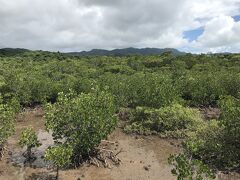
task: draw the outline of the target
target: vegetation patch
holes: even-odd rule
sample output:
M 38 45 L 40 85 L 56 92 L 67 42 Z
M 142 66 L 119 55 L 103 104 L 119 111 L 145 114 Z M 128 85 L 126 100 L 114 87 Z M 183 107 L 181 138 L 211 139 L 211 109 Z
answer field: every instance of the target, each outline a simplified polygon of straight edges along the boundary
M 2 99 L 0 95 L 0 161 L 4 154 L 4 145 L 8 138 L 13 134 L 15 129 L 14 126 L 14 117 L 15 113 L 13 108 L 10 105 L 6 104 L 2 104 Z
M 23 130 L 20 137 L 19 143 L 21 147 L 25 147 L 27 148 L 25 153 L 24 154 L 25 158 L 26 156 L 27 161 L 30 161 L 31 159 L 35 159 L 33 154 L 32 152 L 32 148 L 38 147 L 42 145 L 41 144 L 38 139 L 37 135 L 32 128 L 27 128 Z
M 48 104 L 46 108 L 46 128 L 52 131 L 55 142 L 57 148 L 60 144 L 62 149 L 54 149 L 49 151 L 50 155 L 55 153 L 50 153 L 51 151 L 58 152 L 63 152 L 64 148 L 71 149 L 70 161 L 65 159 L 66 165 L 71 165 L 78 166 L 84 159 L 89 157 L 94 151 L 96 147 L 100 144 L 101 140 L 106 138 L 108 134 L 109 135 L 116 125 L 117 121 L 117 118 L 115 114 L 116 110 L 113 99 L 112 95 L 104 91 L 100 91 L 96 89 L 94 92 L 87 94 L 82 94 L 75 96 L 73 93 L 67 94 L 60 93 L 57 102 L 54 104 Z M 47 159 L 51 159 L 50 157 Z
M 6 48 L 0 55 L 0 156 L 3 156 L 4 146 L 7 140 L 14 132 L 14 114 L 22 108 L 31 107 L 38 105 L 45 105 L 46 129 L 53 133 L 55 144 L 47 150 L 45 159 L 52 162 L 57 169 L 62 167 L 77 166 L 86 158 L 92 157 L 93 154 L 104 162 L 99 153 L 104 151 L 98 149 L 99 143 L 109 135 L 117 124 L 117 116 L 129 123 L 125 128 L 125 132 L 148 135 L 156 134 L 162 137 L 179 138 L 183 139 L 183 148 L 184 154 L 172 157 L 173 167 L 180 162 L 190 162 L 184 165 L 195 167 L 186 173 L 195 176 L 195 169 L 207 166 L 215 170 L 239 170 L 240 166 L 240 123 L 240 68 L 239 54 L 219 54 L 203 55 L 185 54 L 181 56 L 173 56 L 170 52 L 159 55 L 147 56 L 133 55 L 125 57 L 108 57 L 104 56 L 94 57 L 82 57 L 50 52 L 17 50 L 6 54 Z M 21 137 L 21 145 L 30 149 L 39 145 L 33 131 L 28 128 Z M 200 114 L 196 109 L 207 109 L 211 107 L 220 111 L 216 116 L 207 116 L 206 121 L 202 120 Z M 191 160 L 201 162 L 205 166 L 198 166 Z M 112 159 L 112 153 L 103 153 Z M 92 164 L 97 164 L 93 159 Z M 181 175 L 180 171 L 176 174 Z
M 219 103 L 222 112 L 219 121 L 213 120 L 200 126 L 196 132 L 192 133 L 192 135 L 186 140 L 185 144 L 185 148 L 187 152 L 192 154 L 195 158 L 200 159 L 211 167 L 218 169 L 226 170 L 233 169 L 240 169 L 240 145 L 239 147 L 240 139 L 240 125 L 239 121 L 240 113 L 240 104 L 238 99 L 229 96 L 222 99 Z
M 132 118 L 129 125 L 125 127 L 125 132 L 132 132 L 145 135 L 154 134 L 158 134 L 162 137 L 166 137 L 181 138 L 187 137 L 188 133 L 196 130 L 197 126 L 203 122 L 200 115 L 199 111 L 190 108 L 184 107 L 179 104 L 173 104 L 173 105 L 165 107 L 159 109 L 155 109 L 144 107 L 137 107 L 135 111 L 133 109 Z

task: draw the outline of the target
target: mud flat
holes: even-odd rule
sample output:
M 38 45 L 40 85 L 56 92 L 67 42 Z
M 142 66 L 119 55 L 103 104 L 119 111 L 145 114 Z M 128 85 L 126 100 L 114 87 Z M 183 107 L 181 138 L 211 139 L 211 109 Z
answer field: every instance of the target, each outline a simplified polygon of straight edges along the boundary
M 121 164 L 118 166 L 113 165 L 109 168 L 97 167 L 93 165 L 85 164 L 77 169 L 72 169 L 60 171 L 60 179 L 67 180 L 75 180 L 79 179 L 84 180 L 144 180 L 148 179 L 155 180 L 173 180 L 177 177 L 172 176 L 170 171 L 171 169 L 167 162 L 168 155 L 180 152 L 179 143 L 178 141 L 162 139 L 154 136 L 142 136 L 130 135 L 123 133 L 122 129 L 118 127 L 108 138 L 109 141 L 114 143 L 109 143 L 103 142 L 107 148 L 116 152 L 122 151 L 118 156 L 121 160 Z M 48 164 L 42 158 L 44 150 L 53 143 L 51 135 L 44 130 L 44 120 L 42 108 L 37 108 L 35 109 L 30 109 L 21 114 L 17 117 L 16 128 L 16 133 L 8 141 L 7 147 L 8 151 L 2 161 L 0 161 L 0 180 L 35 180 L 54 179 L 55 172 L 52 170 L 47 168 Z M 37 133 L 39 139 L 43 145 L 36 149 L 35 152 L 37 160 L 33 162 L 31 166 L 24 167 L 24 159 L 21 155 L 24 150 L 23 150 L 18 146 L 17 141 L 22 129 L 31 125 Z M 240 179 L 240 176 L 234 175 L 224 175 L 220 174 L 218 179 Z

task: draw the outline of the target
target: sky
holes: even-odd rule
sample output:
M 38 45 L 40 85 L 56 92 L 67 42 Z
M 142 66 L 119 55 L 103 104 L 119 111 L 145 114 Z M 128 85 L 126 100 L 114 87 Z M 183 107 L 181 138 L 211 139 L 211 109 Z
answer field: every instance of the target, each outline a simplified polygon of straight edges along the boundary
M 146 47 L 165 48 L 176 48 L 182 51 L 195 53 L 218 52 L 240 52 L 240 0 L 0 0 L 0 48 L 10 47 L 15 48 L 24 48 L 36 50 L 63 51 L 61 52 L 78 51 L 96 49 L 109 49 L 133 47 L 140 48 Z

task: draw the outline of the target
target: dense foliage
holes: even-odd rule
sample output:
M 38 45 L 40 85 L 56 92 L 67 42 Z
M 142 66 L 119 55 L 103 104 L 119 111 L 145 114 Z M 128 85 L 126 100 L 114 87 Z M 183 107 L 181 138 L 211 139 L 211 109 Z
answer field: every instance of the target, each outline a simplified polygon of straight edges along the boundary
M 178 104 L 172 104 L 174 105 L 164 107 L 159 109 L 154 109 L 141 107 L 137 107 L 132 114 L 133 114 L 133 117 L 131 125 L 127 126 L 125 129 L 126 132 L 133 132 L 141 134 L 158 134 L 164 137 L 173 137 L 182 138 L 186 137 L 189 132 L 193 132 L 197 129 L 198 125 L 202 123 L 201 119 L 200 114 L 197 110 L 186 108 Z
M 145 106 L 157 108 L 169 105 L 174 102 L 181 102 L 181 99 L 179 90 L 179 86 L 174 84 L 172 77 L 169 73 L 151 73 L 145 72 L 147 73 L 137 73 L 130 76 L 116 74 L 118 75 L 106 74 L 100 78 L 100 82 L 102 86 L 107 85 L 110 87 L 109 91 L 114 94 L 119 106 L 133 107 L 140 106 Z
M 58 53 L 53 53 L 37 51 L 35 52 L 28 51 L 14 56 L 9 56 L 0 57 L 0 91 L 5 101 L 13 97 L 17 98 L 23 106 L 32 105 L 51 101 L 55 102 L 59 92 L 68 93 L 71 88 L 79 94 L 82 92 L 88 93 L 94 85 L 98 85 L 101 89 L 108 85 L 109 91 L 113 94 L 118 106 L 132 107 L 141 106 L 147 106 L 157 108 L 164 106 L 169 105 L 174 101 L 184 105 L 187 104 L 191 106 L 217 106 L 217 102 L 221 96 L 230 95 L 239 99 L 240 79 L 240 72 L 238 55 L 195 55 L 188 54 L 174 57 L 168 54 L 157 56 L 140 56 L 118 57 L 85 57 L 69 56 Z
M 6 141 L 9 136 L 13 134 L 14 130 L 14 115 L 13 111 L 10 107 L 6 105 L 0 104 L 0 145 L 1 145 Z
M 115 127 L 117 120 L 114 114 L 116 111 L 114 103 L 113 98 L 109 93 L 102 91 L 97 91 L 97 89 L 91 93 L 85 94 L 83 93 L 75 97 L 73 93 L 67 94 L 60 93 L 57 101 L 54 105 L 50 104 L 46 107 L 46 126 L 48 130 L 52 130 L 54 138 L 57 144 L 62 144 L 68 147 L 71 147 L 73 155 L 71 158 L 73 163 L 79 163 L 85 156 L 89 155 L 100 142 L 103 139 L 107 137 L 107 136 L 112 130 Z
M 180 155 L 170 156 L 168 160 L 170 165 L 171 164 L 174 167 L 171 172 L 172 172 L 173 175 L 177 176 L 177 179 L 180 180 L 189 179 L 189 180 L 193 179 L 197 180 L 210 179 L 215 179 L 215 177 L 214 172 L 213 172 L 209 169 L 207 165 L 205 165 L 202 161 L 194 159 L 192 159 L 188 157 L 187 158 L 185 154 L 178 154 Z
M 206 54 L 198 55 L 188 54 L 177 56 L 167 53 L 151 56 L 140 56 L 136 55 L 121 57 L 74 56 L 63 54 L 38 51 L 17 50 L 20 52 L 0 53 L 0 92 L 1 96 L 0 109 L 0 145 L 2 145 L 13 132 L 14 113 L 19 110 L 19 102 L 22 107 L 48 103 L 46 110 L 46 128 L 52 131 L 57 145 L 47 151 L 46 159 L 53 161 L 55 165 L 61 167 L 73 162 L 79 161 L 83 156 L 87 155 L 98 145 L 101 140 L 107 136 L 116 125 L 116 117 L 114 116 L 121 108 L 130 109 L 130 120 L 125 131 L 143 134 L 158 134 L 165 137 L 185 138 L 184 143 L 184 156 L 175 157 L 172 161 L 180 161 L 190 157 L 212 168 L 227 170 L 240 169 L 240 118 L 240 54 Z M 220 119 L 204 121 L 195 109 L 209 106 L 221 109 Z
M 14 108 L 13 108 L 8 104 L 3 104 L 1 96 L 0 97 L 0 159 L 2 158 L 4 149 L 4 143 L 6 142 L 7 138 L 13 134 L 15 129 L 14 126 L 14 117 L 15 111 L 14 113 Z
M 67 165 L 71 163 L 71 158 L 73 149 L 70 147 L 69 147 L 62 145 L 58 145 L 60 146 L 52 147 L 48 148 L 46 151 L 44 156 L 45 160 L 52 162 L 54 166 L 55 166 L 57 171 L 56 178 L 57 180 L 59 177 L 59 168 L 63 168 L 67 166 Z
M 57 168 L 62 168 L 66 166 L 71 163 L 72 149 L 71 147 L 63 146 L 64 145 L 59 145 L 59 146 L 48 148 L 45 153 L 45 159 L 52 162 Z
M 41 144 L 39 140 L 38 139 L 37 135 L 32 128 L 27 128 L 23 130 L 20 137 L 19 142 L 19 143 L 21 147 L 25 147 L 27 148 L 26 153 L 26 157 L 27 159 L 31 159 L 32 153 L 32 148 L 39 147 Z
M 239 119 L 240 115 L 240 105 L 239 100 L 232 97 L 224 97 L 220 102 L 220 106 L 222 111 L 221 116 L 219 121 L 213 120 L 204 124 L 198 128 L 198 130 L 194 133 L 186 140 L 185 144 L 185 148 L 187 152 L 191 154 L 195 157 L 202 160 L 206 163 L 215 168 L 220 169 L 234 169 L 240 167 L 240 148 L 239 144 L 240 136 L 240 123 Z

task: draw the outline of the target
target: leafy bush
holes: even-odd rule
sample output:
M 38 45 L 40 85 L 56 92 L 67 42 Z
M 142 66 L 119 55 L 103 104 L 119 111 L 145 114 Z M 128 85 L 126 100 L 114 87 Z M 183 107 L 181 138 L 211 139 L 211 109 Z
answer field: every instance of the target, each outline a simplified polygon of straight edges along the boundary
M 134 70 L 128 66 L 116 65 L 112 66 L 108 66 L 104 68 L 105 73 L 106 72 L 110 72 L 114 74 L 119 74 L 117 73 L 124 74 L 133 74 L 134 72 Z
M 227 97 L 222 98 L 219 104 L 221 108 L 220 125 L 224 128 L 223 137 L 224 135 L 223 141 L 224 139 L 224 152 L 226 153 L 226 157 L 228 157 L 228 166 L 230 166 L 230 168 L 238 167 L 239 169 L 240 165 L 240 100 L 231 96 L 227 96 Z
M 10 108 L 11 106 L 11 108 L 14 113 L 15 114 L 19 112 L 20 112 L 21 108 L 21 106 L 18 99 L 15 97 L 13 97 L 6 102 L 6 103 Z
M 215 175 L 214 172 L 209 169 L 202 161 L 194 159 L 188 157 L 184 154 L 179 154 L 177 155 L 172 155 L 168 158 L 169 164 L 173 166 L 172 173 L 173 175 L 177 176 L 177 179 L 179 180 L 183 180 L 187 178 L 190 179 L 202 180 L 205 179 L 215 179 Z
M 221 108 L 221 115 L 219 121 L 214 120 L 205 123 L 197 129 L 197 131 L 191 134 L 185 143 L 185 149 L 190 153 L 196 158 L 201 160 L 205 163 L 209 164 L 211 167 L 225 169 L 234 169 L 240 167 L 240 121 L 239 117 L 240 117 L 240 104 L 238 99 L 229 96 L 222 99 L 219 104 Z
M 12 108 L 7 105 L 3 104 L 1 104 L 1 95 L 0 98 L 0 159 L 1 159 L 4 147 L 4 144 L 8 138 L 9 137 L 13 134 L 15 129 L 14 126 L 14 120 L 15 122 L 14 116 L 14 112 Z
M 61 168 L 65 167 L 66 166 L 70 163 L 70 161 L 72 154 L 72 148 L 70 147 L 66 147 L 59 145 L 60 146 L 52 147 L 47 149 L 44 156 L 46 160 L 51 161 L 56 167 Z
M 107 73 L 105 74 L 99 78 L 98 82 L 100 86 L 100 87 L 104 88 L 107 85 L 109 87 L 108 91 L 112 93 L 114 97 L 116 105 L 119 107 L 127 107 L 130 103 L 130 96 L 132 96 L 128 93 L 132 93 L 134 92 L 129 92 L 129 84 L 130 86 L 129 79 L 130 77 L 126 75 L 122 75 L 118 74 L 114 75 L 109 73 Z
M 222 98 L 219 104 L 221 108 L 221 112 L 220 121 L 222 125 L 223 125 L 226 132 L 226 137 L 229 144 L 230 145 L 234 145 L 238 146 L 235 148 L 240 148 L 240 100 L 236 98 L 229 96 Z
M 179 82 L 182 87 L 182 88 L 184 99 L 189 100 L 189 104 L 191 105 L 198 106 L 207 106 L 211 105 L 212 106 L 216 106 L 217 102 L 222 95 L 226 94 L 226 92 L 224 88 L 224 84 L 220 81 L 221 79 L 221 73 L 215 73 L 209 72 L 197 73 L 195 72 L 191 75 L 189 75 L 185 77 Z
M 240 90 L 240 74 L 238 71 L 237 73 L 233 71 L 233 72 L 230 73 L 230 72 L 225 71 L 221 77 L 219 77 L 220 80 L 222 85 L 224 88 L 226 92 L 227 93 L 223 95 L 230 95 L 234 97 L 240 98 L 239 94 Z
M 68 165 L 71 161 L 71 157 L 73 152 L 71 151 L 74 150 L 70 147 L 59 145 L 61 146 L 52 147 L 47 149 L 45 153 L 44 158 L 48 161 L 52 162 L 56 168 L 57 173 L 56 175 L 56 179 L 60 178 L 59 177 L 59 168 L 62 168 Z
M 217 164 L 222 165 L 222 164 L 225 158 L 227 161 L 227 157 L 225 157 L 222 146 L 223 146 L 222 142 L 223 134 L 223 128 L 220 127 L 218 122 L 216 120 L 212 120 L 210 121 L 205 123 L 200 126 L 198 126 L 198 129 L 194 132 L 188 138 L 184 143 L 184 147 L 189 154 L 192 154 L 194 158 L 200 159 L 201 160 L 205 163 L 210 164 Z
M 59 93 L 58 101 L 54 104 L 48 104 L 46 108 L 46 127 L 48 130 L 52 130 L 54 139 L 55 139 L 56 143 L 64 144 L 64 145 L 72 147 L 73 155 L 70 160 L 75 163 L 79 163 L 84 157 L 89 155 L 100 142 L 103 139 L 111 132 L 117 123 L 117 119 L 114 114 L 116 111 L 112 95 L 106 92 L 100 91 L 97 88 L 94 92 L 87 94 L 83 93 L 77 96 L 72 93 L 64 95 L 63 93 Z
M 27 152 L 26 157 L 27 159 L 31 159 L 32 153 L 32 148 L 37 147 L 39 147 L 41 144 L 39 140 L 38 139 L 37 135 L 32 128 L 27 128 L 23 130 L 20 137 L 19 143 L 21 147 L 25 147 L 25 146 L 27 147 L 26 154 Z
M 173 104 L 173 105 L 165 107 L 158 109 L 154 109 L 142 107 L 137 107 L 133 114 L 133 118 L 131 121 L 131 125 L 127 126 L 125 129 L 126 132 L 133 132 L 141 134 L 159 134 L 162 136 L 182 138 L 187 136 L 187 133 L 195 130 L 198 125 L 202 123 L 201 119 L 200 114 L 197 110 L 186 108 L 178 104 Z
M 128 91 L 132 92 L 135 92 L 136 97 L 135 102 L 133 99 L 133 105 L 136 106 L 145 106 L 149 107 L 158 108 L 171 105 L 171 104 L 175 102 L 182 103 L 181 94 L 179 91 L 178 85 L 174 84 L 171 75 L 167 74 L 145 73 L 147 74 L 141 74 L 137 75 L 131 79 L 130 84 L 132 85 L 130 90 Z
M 167 106 L 174 102 L 182 103 L 181 94 L 179 90 L 178 85 L 174 84 L 173 79 L 172 81 L 171 75 L 167 74 L 147 73 L 137 73 L 130 76 L 124 75 L 120 75 L 106 74 L 99 79 L 99 82 L 103 87 L 107 85 L 109 86 L 109 90 L 114 96 L 118 106 L 123 107 L 127 107 L 146 106 L 155 108 L 159 108 L 165 106 Z

